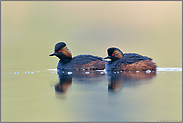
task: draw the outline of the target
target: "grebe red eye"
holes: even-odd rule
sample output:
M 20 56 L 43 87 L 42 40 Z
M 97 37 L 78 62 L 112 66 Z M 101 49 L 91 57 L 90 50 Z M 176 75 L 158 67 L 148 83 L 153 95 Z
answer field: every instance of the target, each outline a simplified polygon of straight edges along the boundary
M 114 56 L 114 54 L 111 55 Z
M 61 85 L 59 85 L 59 91 L 61 89 Z
M 57 52 L 62 52 L 60 50 Z

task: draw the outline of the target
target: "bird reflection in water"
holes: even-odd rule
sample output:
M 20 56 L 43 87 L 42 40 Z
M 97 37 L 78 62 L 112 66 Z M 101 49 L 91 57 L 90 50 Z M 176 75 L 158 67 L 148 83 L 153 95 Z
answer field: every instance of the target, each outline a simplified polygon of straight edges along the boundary
M 59 79 L 59 84 L 58 82 L 55 86 L 55 91 L 59 93 L 65 93 L 71 85 L 72 83 L 72 78 L 73 78 L 81 83 L 87 83 L 85 82 L 90 83 L 99 82 L 104 78 L 100 78 L 105 75 L 104 72 L 97 71 L 93 70 L 82 71 L 72 70 L 72 72 L 69 70 L 58 70 L 57 75 L 58 73 Z
M 55 86 L 55 91 L 61 93 L 65 93 L 71 85 L 72 83 L 72 75 L 67 73 L 70 71 L 68 71 L 58 70 L 57 73 L 59 77 L 59 84 L 58 82 Z
M 146 83 L 154 77 L 156 76 L 156 72 L 152 72 L 148 73 L 146 71 L 142 71 L 138 73 L 137 72 L 129 71 L 108 71 L 108 76 L 110 76 L 112 77 L 108 80 L 110 81 L 108 87 L 108 91 L 113 92 L 118 92 L 123 88 L 123 84 L 125 84 L 125 83 L 129 85 L 129 86 L 133 86 L 135 84 L 141 84 Z
M 62 92 L 63 93 L 67 91 L 69 87 L 72 83 L 72 77 L 68 75 L 59 74 L 59 83 L 55 85 L 55 91 L 58 92 Z
M 145 71 L 136 72 L 130 71 L 112 71 L 102 72 L 93 70 L 85 71 L 72 71 L 72 72 L 68 70 L 58 70 L 59 79 L 60 81 L 59 83 L 55 85 L 55 91 L 61 93 L 65 93 L 71 85 L 72 83 L 72 78 L 73 78 L 78 81 L 75 82 L 80 82 L 80 84 L 85 84 L 89 83 L 100 82 L 104 79 L 105 79 L 105 76 L 109 76 L 107 78 L 109 77 L 108 91 L 113 92 L 118 92 L 123 88 L 123 84 L 130 86 L 139 85 L 144 83 L 148 83 L 152 78 L 156 76 L 156 72 L 152 72 L 148 73 Z

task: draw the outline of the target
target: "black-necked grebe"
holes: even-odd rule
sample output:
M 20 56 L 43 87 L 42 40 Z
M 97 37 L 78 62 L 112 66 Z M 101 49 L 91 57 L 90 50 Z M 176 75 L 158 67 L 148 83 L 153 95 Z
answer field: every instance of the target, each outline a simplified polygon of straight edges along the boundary
M 54 55 L 58 57 L 61 60 L 58 62 L 57 69 L 58 69 L 65 70 L 63 69 L 78 70 L 101 70 L 105 69 L 105 64 L 107 63 L 103 58 L 91 55 L 79 55 L 72 58 L 72 56 L 71 52 L 64 42 L 60 42 L 55 45 L 55 49 L 54 53 L 49 55 L 50 56 L 54 56 Z
M 119 49 L 114 47 L 107 49 L 108 55 L 108 56 L 103 59 L 111 59 L 111 61 L 109 61 L 106 65 L 106 69 L 109 70 L 114 70 L 131 71 L 148 71 L 146 70 L 155 71 L 156 69 L 156 65 L 152 60 L 151 58 L 134 53 L 127 53 L 123 54 L 123 52 Z

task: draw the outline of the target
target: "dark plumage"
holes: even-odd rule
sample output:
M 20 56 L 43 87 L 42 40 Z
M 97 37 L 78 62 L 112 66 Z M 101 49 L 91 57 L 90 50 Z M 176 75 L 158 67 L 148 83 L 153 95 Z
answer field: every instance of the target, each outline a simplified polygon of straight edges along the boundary
M 153 62 L 151 58 L 134 53 L 127 53 L 123 54 L 123 52 L 117 48 L 116 48 L 112 47 L 114 48 L 109 48 L 108 51 L 108 55 L 105 59 L 109 58 L 110 59 L 112 60 L 110 61 L 106 64 L 106 69 L 110 70 L 114 69 L 128 71 L 142 71 L 149 70 L 153 71 L 156 70 L 156 66 L 154 62 Z
M 90 70 L 101 70 L 105 68 L 105 64 L 108 63 L 100 57 L 89 55 L 79 55 L 74 57 L 73 56 L 72 60 L 66 63 L 64 61 L 63 63 L 61 59 L 59 62 L 57 68 L 62 69 L 66 69 L 81 70 L 85 70 L 83 69 Z
M 72 58 L 72 55 L 69 49 L 67 48 L 65 43 L 64 42 L 60 42 L 55 45 L 55 52 L 49 56 L 57 55 L 56 56 L 61 60 L 58 62 L 57 69 L 61 69 L 64 70 L 62 69 L 79 70 L 100 70 L 105 69 L 105 65 L 107 62 L 100 57 L 91 55 L 79 55 Z
M 145 56 L 140 55 L 135 53 L 125 53 L 123 57 L 124 58 L 119 59 L 120 62 L 126 64 L 130 64 L 143 60 L 152 60 L 152 59 Z

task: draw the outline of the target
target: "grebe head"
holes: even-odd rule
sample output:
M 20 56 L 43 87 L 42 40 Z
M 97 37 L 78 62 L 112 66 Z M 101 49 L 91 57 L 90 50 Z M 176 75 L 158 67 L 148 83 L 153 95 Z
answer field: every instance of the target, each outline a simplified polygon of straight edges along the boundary
M 64 42 L 60 42 L 55 45 L 54 53 L 53 53 L 48 56 L 56 56 L 64 62 L 65 61 L 66 62 L 71 60 L 72 59 L 72 55 L 71 52 Z
M 123 53 L 120 49 L 113 47 L 112 47 L 107 50 L 108 54 L 108 56 L 103 59 L 111 59 L 112 62 L 122 58 L 123 57 Z

